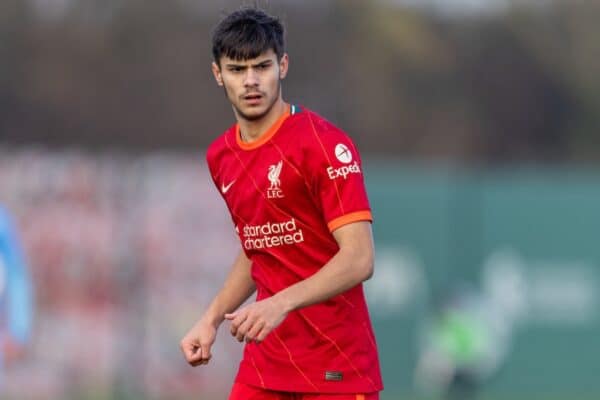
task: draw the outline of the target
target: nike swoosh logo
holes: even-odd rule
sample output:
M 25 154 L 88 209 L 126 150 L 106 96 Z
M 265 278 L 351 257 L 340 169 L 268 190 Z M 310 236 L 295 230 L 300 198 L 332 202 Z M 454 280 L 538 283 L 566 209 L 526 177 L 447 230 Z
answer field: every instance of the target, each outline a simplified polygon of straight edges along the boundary
M 221 186 L 221 190 L 223 194 L 226 194 L 232 186 L 236 181 L 237 180 L 233 180 L 233 181 L 229 183 L 229 184 L 225 186 L 223 183 Z

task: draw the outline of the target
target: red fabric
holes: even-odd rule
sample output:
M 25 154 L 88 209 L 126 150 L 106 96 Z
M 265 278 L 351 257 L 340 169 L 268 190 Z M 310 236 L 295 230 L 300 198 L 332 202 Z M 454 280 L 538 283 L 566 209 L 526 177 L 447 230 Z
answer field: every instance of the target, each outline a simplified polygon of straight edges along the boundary
M 323 394 L 301 393 L 274 391 L 258 388 L 240 383 L 235 383 L 228 400 L 379 400 L 379 393 L 377 392 L 366 394 Z
M 252 276 L 256 283 L 258 300 L 266 298 L 318 271 L 339 249 L 330 230 L 351 222 L 372 219 L 365 189 L 360 158 L 355 146 L 346 134 L 313 112 L 303 110 L 288 117 L 273 136 L 260 146 L 250 149 L 240 147 L 236 139 L 236 126 L 229 129 L 210 146 L 207 153 L 207 161 L 214 181 L 229 209 L 243 248 L 252 262 Z M 362 283 L 327 301 L 290 313 L 281 325 L 260 344 L 246 344 L 236 381 L 272 390 L 321 393 L 367 393 L 379 391 L 382 387 L 376 344 L 364 297 Z

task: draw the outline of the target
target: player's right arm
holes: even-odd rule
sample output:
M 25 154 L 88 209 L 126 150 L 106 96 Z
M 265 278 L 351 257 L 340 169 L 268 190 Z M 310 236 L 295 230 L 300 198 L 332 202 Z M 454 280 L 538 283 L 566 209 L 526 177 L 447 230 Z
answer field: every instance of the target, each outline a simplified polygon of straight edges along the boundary
M 235 310 L 255 292 L 256 288 L 254 282 L 251 277 L 251 262 L 247 257 L 243 251 L 240 251 L 227 277 L 223 286 L 200 319 L 196 323 L 188 332 L 180 342 L 180 347 L 188 363 L 193 366 L 203 365 L 208 363 L 211 357 L 211 349 L 216 337 L 217 330 L 224 319 L 224 315 Z

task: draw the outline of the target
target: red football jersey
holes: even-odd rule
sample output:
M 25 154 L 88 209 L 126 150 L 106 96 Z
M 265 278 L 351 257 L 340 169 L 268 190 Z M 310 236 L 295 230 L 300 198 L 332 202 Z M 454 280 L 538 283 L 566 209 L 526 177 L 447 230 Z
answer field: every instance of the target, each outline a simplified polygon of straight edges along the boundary
M 252 262 L 251 274 L 257 288 L 257 300 L 264 299 L 314 274 L 334 256 L 339 248 L 331 232 L 345 224 L 372 219 L 364 184 L 361 161 L 355 146 L 345 133 L 313 112 L 291 105 L 287 111 L 258 141 L 247 143 L 241 141 L 237 123 L 212 143 L 207 152 L 207 160 L 212 177 L 230 212 L 243 249 Z M 246 344 L 236 381 L 247 384 L 280 391 L 334 393 L 368 393 L 382 390 L 382 385 L 376 344 L 363 292 L 363 285 L 359 285 L 327 301 L 290 312 L 284 321 L 260 344 L 252 343 Z

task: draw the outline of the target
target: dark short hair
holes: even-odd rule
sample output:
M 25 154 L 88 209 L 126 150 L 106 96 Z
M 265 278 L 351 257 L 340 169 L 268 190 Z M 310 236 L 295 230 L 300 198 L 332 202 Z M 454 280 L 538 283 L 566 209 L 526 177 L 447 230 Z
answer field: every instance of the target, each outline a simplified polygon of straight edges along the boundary
M 264 52 L 272 49 L 280 60 L 285 51 L 284 27 L 278 18 L 270 15 L 257 8 L 243 8 L 228 15 L 218 24 L 213 33 L 212 42 L 212 49 L 214 60 L 219 64 L 221 57 L 226 56 L 236 61 L 252 59 L 257 57 Z

